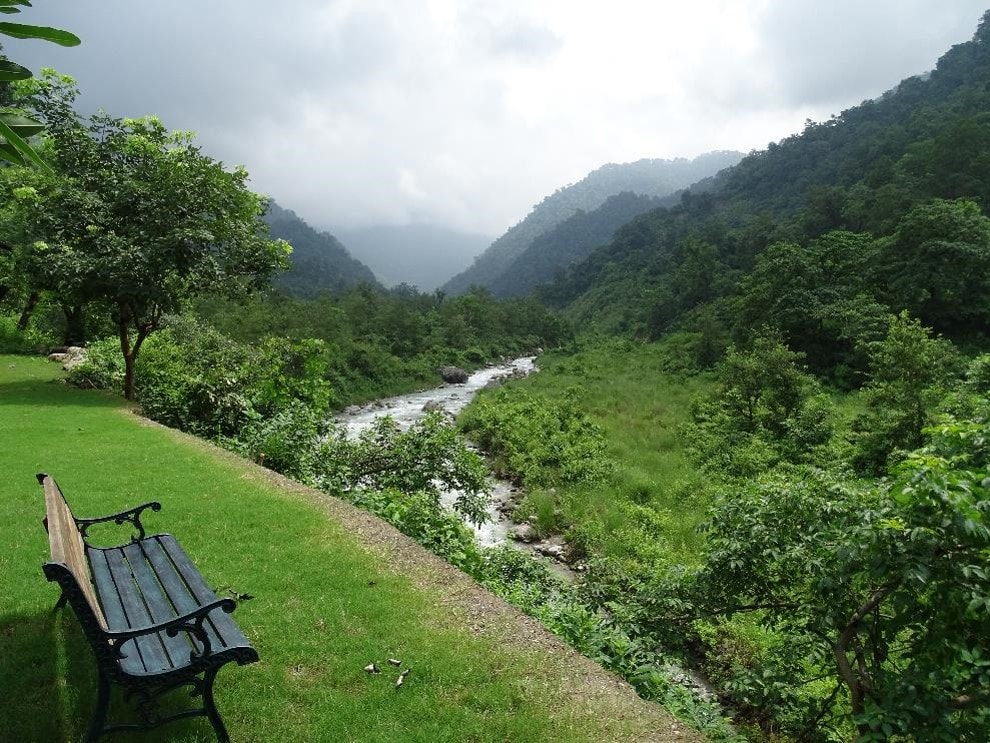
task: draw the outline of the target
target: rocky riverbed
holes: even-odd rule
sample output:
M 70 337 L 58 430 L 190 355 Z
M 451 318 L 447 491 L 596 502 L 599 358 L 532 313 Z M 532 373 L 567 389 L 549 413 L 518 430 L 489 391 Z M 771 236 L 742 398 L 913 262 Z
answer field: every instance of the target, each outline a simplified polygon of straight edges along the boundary
M 351 406 L 337 416 L 337 421 L 347 432 L 349 436 L 356 436 L 371 426 L 377 418 L 387 415 L 392 417 L 402 430 L 406 430 L 432 410 L 440 410 L 452 419 L 466 407 L 481 389 L 500 384 L 510 378 L 526 376 L 536 371 L 535 357 L 527 356 L 477 371 L 467 376 L 465 381 L 448 383 L 436 388 L 390 398 L 385 398 L 360 406 Z M 472 526 L 479 544 L 486 547 L 509 543 L 551 558 L 561 574 L 571 575 L 565 564 L 566 546 L 559 537 L 540 541 L 530 525 L 516 524 L 511 520 L 511 513 L 523 495 L 519 488 L 507 481 L 492 477 L 490 481 L 491 491 L 487 521 L 480 526 Z M 442 501 L 450 507 L 459 495 L 455 490 L 443 494 Z

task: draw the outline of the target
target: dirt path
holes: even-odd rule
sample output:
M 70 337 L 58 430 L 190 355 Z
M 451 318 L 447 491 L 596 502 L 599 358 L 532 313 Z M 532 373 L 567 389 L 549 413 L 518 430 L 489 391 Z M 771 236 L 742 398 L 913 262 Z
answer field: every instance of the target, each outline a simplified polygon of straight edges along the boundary
M 559 678 L 561 692 L 579 708 L 589 706 L 608 711 L 610 718 L 636 733 L 624 740 L 643 741 L 701 741 L 702 736 L 673 717 L 659 705 L 641 699 L 629 684 L 568 646 L 541 625 L 483 587 L 466 574 L 442 560 L 382 520 L 347 503 L 266 469 L 201 439 L 141 418 L 143 424 L 164 429 L 177 440 L 208 451 L 214 456 L 236 465 L 246 478 L 265 481 L 291 497 L 306 502 L 353 534 L 371 553 L 379 555 L 394 572 L 408 578 L 434 598 L 441 614 L 448 614 L 451 624 L 459 625 L 511 647 L 537 653 L 543 657 L 538 681 L 545 683 L 547 677 Z

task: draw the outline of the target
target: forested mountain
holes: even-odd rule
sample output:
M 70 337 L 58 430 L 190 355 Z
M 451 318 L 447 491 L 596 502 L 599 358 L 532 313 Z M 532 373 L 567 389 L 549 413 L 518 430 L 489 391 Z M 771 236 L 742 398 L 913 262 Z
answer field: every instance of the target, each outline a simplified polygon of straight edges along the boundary
M 275 279 L 273 283 L 291 295 L 301 297 L 315 297 L 324 292 L 337 293 L 363 283 L 378 285 L 374 273 L 364 264 L 354 258 L 340 241 L 328 232 L 317 231 L 292 211 L 281 207 L 273 199 L 264 218 L 273 237 L 284 239 L 290 243 L 293 249 L 290 259 L 292 265 L 290 269 Z
M 371 268 L 382 283 L 389 286 L 406 283 L 426 292 L 432 291 L 469 265 L 473 258 L 480 254 L 491 241 L 490 237 L 454 230 L 437 225 L 421 224 L 402 225 L 378 225 L 350 230 L 336 229 L 336 233 L 346 244 L 353 255 Z
M 681 158 L 671 160 L 644 159 L 631 163 L 603 165 L 577 183 L 559 189 L 535 206 L 525 218 L 492 243 L 469 268 L 448 281 L 443 288 L 449 293 L 457 294 L 465 291 L 472 285 L 490 287 L 501 275 L 534 241 L 580 210 L 591 211 L 602 205 L 608 197 L 627 191 L 646 196 L 662 197 L 684 188 L 738 162 L 743 154 L 735 152 L 710 152 L 689 160 Z
M 756 301 L 739 296 L 754 284 L 740 281 L 755 267 L 768 279 L 781 279 L 809 266 L 766 265 L 770 257 L 761 255 L 768 246 L 784 242 L 821 254 L 823 244 L 810 242 L 835 231 L 851 233 L 860 246 L 854 286 L 805 286 L 794 307 L 807 307 L 818 291 L 842 295 L 844 320 L 822 316 L 808 326 L 849 323 L 854 302 L 866 302 L 894 310 L 907 309 L 941 332 L 956 333 L 977 327 L 972 318 L 949 323 L 941 302 L 983 306 L 990 288 L 982 278 L 987 268 L 980 263 L 972 211 L 964 202 L 933 203 L 933 199 L 971 198 L 985 212 L 990 202 L 990 26 L 985 17 L 972 41 L 952 47 L 929 75 L 908 78 L 879 99 L 867 101 L 821 123 L 808 122 L 804 131 L 751 155 L 707 185 L 708 193 L 686 193 L 676 207 L 655 209 L 622 227 L 610 244 L 597 250 L 544 293 L 545 300 L 568 309 L 579 322 L 597 322 L 601 327 L 653 338 L 675 327 L 723 338 L 732 331 L 740 338 L 739 302 Z M 831 270 L 826 264 L 841 257 L 818 256 L 826 283 Z M 749 324 L 775 320 L 764 313 L 751 313 Z M 947 272 L 967 277 L 972 285 L 955 284 Z
M 496 296 L 519 296 L 527 294 L 541 284 L 550 282 L 567 267 L 587 257 L 593 249 L 609 242 L 617 229 L 638 215 L 662 205 L 662 199 L 626 191 L 610 197 L 599 207 L 591 211 L 580 210 L 547 232 L 537 237 L 488 287 Z

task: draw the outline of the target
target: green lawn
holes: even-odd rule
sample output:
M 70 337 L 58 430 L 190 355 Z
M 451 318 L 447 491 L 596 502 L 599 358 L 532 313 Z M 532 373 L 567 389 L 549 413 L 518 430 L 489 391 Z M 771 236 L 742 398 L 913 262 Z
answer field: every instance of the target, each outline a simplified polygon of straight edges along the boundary
M 583 660 L 549 642 L 512 641 L 520 632 L 513 614 L 472 616 L 462 577 L 416 565 L 390 566 L 387 548 L 371 549 L 308 495 L 279 485 L 249 464 L 175 432 L 145 423 L 104 394 L 73 390 L 55 381 L 58 368 L 38 359 L 0 355 L 0 659 L 0 686 L 5 694 L 0 739 L 14 741 L 75 741 L 84 729 L 94 701 L 94 666 L 71 612 L 51 613 L 58 592 L 40 573 L 49 548 L 42 525 L 43 497 L 33 475 L 44 470 L 57 478 L 77 516 L 104 514 L 154 498 L 164 503 L 162 512 L 145 514 L 150 530 L 173 532 L 213 586 L 253 594 L 233 615 L 260 651 L 261 662 L 247 667 L 225 667 L 217 682 L 217 701 L 234 741 L 547 741 L 669 739 L 670 722 L 662 710 L 614 689 L 603 675 L 595 683 L 581 684 Z M 201 719 L 172 724 L 139 740 L 212 740 L 209 724 Z M 397 656 L 413 670 L 400 691 L 393 687 L 393 675 L 368 676 L 364 665 Z

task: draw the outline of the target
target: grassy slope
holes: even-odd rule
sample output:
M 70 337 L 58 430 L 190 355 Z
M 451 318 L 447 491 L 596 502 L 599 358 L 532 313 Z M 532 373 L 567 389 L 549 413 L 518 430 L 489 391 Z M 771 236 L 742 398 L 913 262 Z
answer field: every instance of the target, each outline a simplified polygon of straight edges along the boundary
M 532 497 L 538 518 L 556 510 L 562 522 L 580 527 L 593 522 L 605 531 L 596 541 L 606 549 L 622 550 L 623 540 L 617 536 L 630 525 L 622 504 L 648 504 L 666 514 L 664 536 L 674 559 L 689 562 L 696 561 L 701 538 L 696 529 L 704 514 L 708 501 L 699 493 L 701 477 L 694 463 L 687 456 L 680 427 L 689 420 L 692 398 L 711 389 L 711 380 L 706 376 L 683 378 L 663 372 L 664 352 L 659 346 L 617 342 L 589 348 L 574 355 L 551 353 L 540 357 L 541 373 L 511 383 L 534 394 L 551 398 L 561 396 L 570 388 L 578 388 L 580 408 L 605 430 L 610 456 L 618 463 L 612 480 L 601 487 L 562 488 L 556 496 L 534 493 Z
M 46 470 L 58 479 L 78 515 L 103 514 L 152 498 L 163 501 L 163 512 L 146 516 L 151 530 L 174 532 L 212 584 L 255 595 L 235 615 L 260 652 L 262 662 L 243 668 L 225 668 L 217 682 L 218 703 L 235 741 L 649 740 L 672 740 L 670 718 L 544 636 L 496 601 L 472 614 L 472 603 L 480 600 L 464 576 L 434 561 L 385 526 L 383 534 L 394 543 L 388 550 L 361 543 L 373 531 L 370 516 L 345 526 L 320 511 L 351 519 L 337 502 L 282 485 L 248 463 L 127 414 L 115 400 L 53 384 L 54 367 L 36 359 L 0 355 L 0 576 L 0 684 L 6 700 L 0 740 L 51 741 L 77 739 L 93 706 L 94 666 L 71 613 L 51 614 L 57 591 L 40 574 L 48 545 L 40 523 L 44 504 L 33 473 Z M 362 666 L 392 656 L 402 658 L 413 670 L 401 692 L 393 689 L 391 675 L 367 676 Z M 176 723 L 140 740 L 210 740 L 211 732 L 204 720 Z M 390 548 L 402 557 L 397 568 L 385 558 Z

